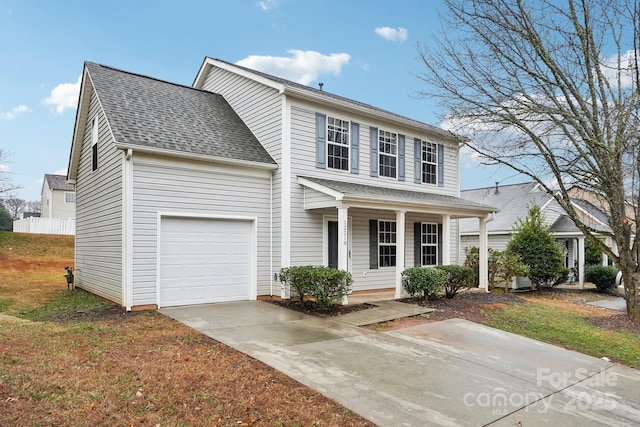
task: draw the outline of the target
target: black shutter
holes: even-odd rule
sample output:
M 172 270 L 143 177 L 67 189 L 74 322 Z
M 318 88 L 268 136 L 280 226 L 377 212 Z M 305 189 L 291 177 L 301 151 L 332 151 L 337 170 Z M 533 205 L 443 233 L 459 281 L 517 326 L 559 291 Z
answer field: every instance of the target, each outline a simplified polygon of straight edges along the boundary
M 378 269 L 378 220 L 369 220 L 369 234 L 370 256 L 370 269 Z
M 422 224 L 419 222 L 414 222 L 414 267 L 422 267 L 422 253 L 421 249 L 422 245 L 421 239 L 422 241 Z
M 438 237 L 437 235 L 438 246 L 437 265 L 442 265 L 443 256 L 442 252 L 443 248 L 443 228 L 442 224 L 438 224 L 437 228 L 438 230 Z

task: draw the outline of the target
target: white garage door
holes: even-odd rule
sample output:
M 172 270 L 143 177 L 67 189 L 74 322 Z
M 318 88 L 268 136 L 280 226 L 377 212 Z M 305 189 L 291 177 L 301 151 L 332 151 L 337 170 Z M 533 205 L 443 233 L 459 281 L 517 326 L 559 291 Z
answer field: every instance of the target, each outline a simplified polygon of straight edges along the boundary
M 182 218 L 162 218 L 161 223 L 160 266 L 160 278 L 159 303 L 161 307 L 231 301 L 246 300 L 250 299 L 252 238 L 252 221 Z

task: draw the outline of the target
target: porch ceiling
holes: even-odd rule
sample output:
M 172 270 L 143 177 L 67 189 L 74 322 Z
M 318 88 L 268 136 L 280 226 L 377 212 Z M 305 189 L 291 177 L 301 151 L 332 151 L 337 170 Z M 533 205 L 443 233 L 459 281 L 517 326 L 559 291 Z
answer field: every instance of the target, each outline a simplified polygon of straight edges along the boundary
M 484 216 L 499 209 L 457 197 L 423 192 L 396 189 L 379 186 L 374 186 L 329 180 L 310 177 L 298 176 L 298 184 L 330 197 L 325 197 L 326 203 L 314 204 L 305 204 L 305 208 L 310 209 L 325 207 L 354 207 L 387 210 L 442 214 L 451 215 L 452 218 L 466 218 Z

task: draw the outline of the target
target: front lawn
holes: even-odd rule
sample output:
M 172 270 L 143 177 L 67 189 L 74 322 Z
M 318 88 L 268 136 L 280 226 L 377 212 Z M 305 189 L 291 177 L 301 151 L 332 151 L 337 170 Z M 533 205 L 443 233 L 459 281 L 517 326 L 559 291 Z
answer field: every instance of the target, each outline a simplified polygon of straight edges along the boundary
M 338 404 L 269 367 L 154 311 L 126 313 L 120 308 L 81 290 L 68 290 L 63 276 L 65 265 L 71 265 L 73 258 L 73 236 L 53 236 L 18 234 L 0 232 L 0 346 L 0 426 L 81 425 L 160 426 L 370 426 L 369 422 Z

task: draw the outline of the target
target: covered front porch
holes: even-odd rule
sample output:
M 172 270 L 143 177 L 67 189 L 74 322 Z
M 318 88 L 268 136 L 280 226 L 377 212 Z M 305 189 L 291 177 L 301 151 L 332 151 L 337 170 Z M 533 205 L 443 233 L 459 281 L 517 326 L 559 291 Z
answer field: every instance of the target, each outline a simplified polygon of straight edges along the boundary
M 400 190 L 307 177 L 298 177 L 298 182 L 304 189 L 304 212 L 317 224 L 322 221 L 323 246 L 322 263 L 328 266 L 351 272 L 354 280 L 354 291 L 373 291 L 377 289 L 394 289 L 394 298 L 402 297 L 401 273 L 407 268 L 418 266 L 425 267 L 438 265 L 461 264 L 465 261 L 459 258 L 458 218 L 478 218 L 480 233 L 480 287 L 486 290 L 488 286 L 487 227 L 495 208 L 451 196 L 414 191 Z

